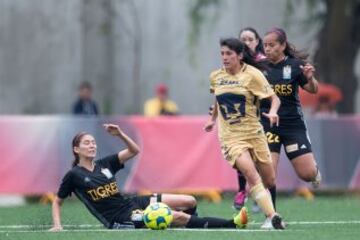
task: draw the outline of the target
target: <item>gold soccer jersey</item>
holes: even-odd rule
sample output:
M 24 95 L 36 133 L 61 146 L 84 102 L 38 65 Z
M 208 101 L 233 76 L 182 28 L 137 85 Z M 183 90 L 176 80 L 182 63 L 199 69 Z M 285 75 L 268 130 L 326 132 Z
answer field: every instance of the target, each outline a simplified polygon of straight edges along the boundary
M 216 98 L 217 103 L 219 132 L 219 137 L 221 144 L 221 149 L 224 156 L 231 166 L 234 166 L 236 160 L 244 151 L 249 150 L 253 160 L 269 164 L 271 163 L 270 153 L 262 126 L 259 121 L 259 99 L 270 97 L 275 94 L 271 87 L 261 72 L 254 67 L 244 64 L 239 72 L 235 75 L 228 74 L 224 69 L 220 69 L 211 73 L 210 78 L 210 91 L 214 93 Z
M 262 126 L 259 121 L 259 100 L 274 95 L 273 90 L 261 72 L 256 68 L 244 63 L 240 71 L 234 75 L 229 74 L 222 68 L 211 73 L 210 78 L 210 91 L 214 93 L 217 101 L 219 136 L 225 156 L 233 166 L 234 162 L 234 154 L 240 154 L 246 148 L 255 148 L 252 144 L 248 147 L 244 143 L 249 143 L 253 140 L 260 139 L 263 144 L 262 148 L 267 148 Z M 231 156 L 226 152 L 232 152 L 236 144 L 236 151 Z M 243 149 L 238 145 L 244 145 Z

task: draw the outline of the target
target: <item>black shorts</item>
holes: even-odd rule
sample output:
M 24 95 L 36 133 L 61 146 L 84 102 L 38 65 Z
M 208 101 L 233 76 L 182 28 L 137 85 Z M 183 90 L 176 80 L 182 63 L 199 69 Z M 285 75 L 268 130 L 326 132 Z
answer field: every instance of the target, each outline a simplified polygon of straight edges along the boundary
M 136 220 L 131 220 L 131 216 L 133 211 L 138 210 L 145 210 L 148 205 L 152 202 L 161 202 L 162 198 L 161 194 L 154 193 L 154 194 L 142 196 L 137 196 L 131 197 L 132 205 L 128 210 L 125 218 L 129 220 L 126 221 L 116 222 L 112 224 L 112 229 L 117 229 L 138 228 L 144 228 L 145 226 L 144 222 L 140 219 Z
M 306 127 L 293 128 L 295 127 L 288 128 L 279 126 L 280 127 L 275 127 L 269 128 L 271 127 L 265 125 L 264 130 L 266 135 L 269 148 L 271 152 L 280 153 L 281 149 L 281 145 L 284 145 L 284 149 L 287 156 L 290 160 L 302 155 L 312 152 L 311 142 L 310 141 Z
M 162 195 L 160 194 L 154 193 L 154 194 L 142 196 L 136 196 L 132 198 L 133 202 L 134 202 L 132 211 L 133 210 L 139 209 L 141 210 L 145 210 L 145 209 L 150 203 L 151 202 L 161 202 L 162 198 Z

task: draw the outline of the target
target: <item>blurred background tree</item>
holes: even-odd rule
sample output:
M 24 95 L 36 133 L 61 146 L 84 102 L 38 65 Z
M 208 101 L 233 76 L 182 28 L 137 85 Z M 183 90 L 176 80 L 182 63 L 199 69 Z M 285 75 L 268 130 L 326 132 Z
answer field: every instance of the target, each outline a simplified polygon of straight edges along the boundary
M 302 1 L 294 0 L 288 0 L 286 9 L 287 13 L 286 22 L 294 16 L 299 8 L 304 7 L 307 9 L 307 15 L 302 15 L 300 20 L 304 26 L 304 31 L 309 30 L 317 29 L 316 33 L 317 47 L 314 54 L 314 62 L 319 80 L 336 85 L 341 89 L 344 94 L 344 99 L 338 106 L 340 113 L 354 113 L 355 109 L 355 96 L 358 85 L 358 80 L 355 74 L 355 65 L 360 45 L 360 0 L 349 0 L 345 1 L 335 0 L 306 0 Z M 204 12 L 204 9 L 213 5 L 220 6 L 223 2 L 219 0 L 196 0 L 189 11 L 194 26 L 193 30 L 199 30 L 202 23 L 206 21 Z M 193 35 L 192 40 L 196 39 Z M 286 23 L 283 25 L 291 25 Z
M 344 97 L 343 101 L 339 103 L 338 110 L 342 113 L 353 113 L 355 106 L 355 96 L 358 85 L 358 80 L 355 74 L 354 68 L 360 45 L 360 0 L 354 0 L 341 1 L 335 0 L 324 0 L 318 1 L 312 0 L 300 1 L 300 3 L 307 4 L 308 14 L 308 18 L 306 26 L 311 27 L 310 24 L 320 20 L 321 24 L 316 37 L 318 42 L 318 46 L 314 55 L 314 61 L 319 79 L 325 82 L 333 84 L 337 86 L 342 90 Z M 295 6 L 299 5 L 299 1 L 290 0 L 289 3 L 295 11 Z

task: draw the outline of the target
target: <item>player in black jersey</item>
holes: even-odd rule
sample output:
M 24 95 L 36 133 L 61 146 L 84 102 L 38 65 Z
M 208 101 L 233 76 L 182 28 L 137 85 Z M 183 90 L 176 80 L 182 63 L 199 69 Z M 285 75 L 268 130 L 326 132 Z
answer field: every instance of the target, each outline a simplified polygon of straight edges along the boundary
M 142 218 L 141 213 L 151 202 L 163 202 L 173 209 L 173 219 L 172 226 L 181 226 L 191 228 L 233 228 L 246 226 L 247 220 L 247 213 L 244 207 L 234 218 L 229 220 L 209 217 L 201 218 L 196 216 L 196 201 L 194 197 L 189 195 L 171 194 L 157 194 L 146 196 L 125 197 L 119 190 L 116 183 L 115 174 L 124 167 L 124 163 L 139 153 L 139 146 L 121 130 L 118 125 L 108 124 L 103 124 L 106 131 L 112 135 L 120 138 L 125 144 L 127 148 L 113 155 L 94 161 L 96 155 L 97 147 L 94 137 L 86 132 L 81 132 L 75 136 L 72 142 L 72 150 L 75 157 L 72 169 L 67 173 L 63 179 L 60 187 L 52 206 L 53 226 L 49 231 L 60 231 L 62 228 L 60 217 L 60 210 L 64 199 L 73 193 L 82 201 L 91 213 L 106 227 L 110 229 L 131 228 L 138 228 L 145 227 Z
M 280 119 L 279 126 L 270 128 L 268 120 L 262 116 L 261 121 L 267 136 L 268 143 L 270 148 L 275 169 L 277 169 L 281 146 L 283 145 L 287 156 L 291 162 L 299 178 L 307 182 L 312 182 L 315 188 L 320 184 L 321 176 L 313 154 L 299 99 L 298 92 L 299 86 L 308 92 L 315 94 L 318 90 L 318 83 L 314 76 L 314 67 L 306 61 L 308 55 L 296 50 L 294 46 L 287 41 L 287 37 L 285 31 L 279 28 L 272 28 L 265 36 L 263 40 L 265 52 L 268 62 L 268 68 L 264 73 L 267 79 L 272 86 L 275 92 L 282 102 L 278 112 Z M 266 100 L 261 102 L 261 111 L 268 111 L 270 104 Z

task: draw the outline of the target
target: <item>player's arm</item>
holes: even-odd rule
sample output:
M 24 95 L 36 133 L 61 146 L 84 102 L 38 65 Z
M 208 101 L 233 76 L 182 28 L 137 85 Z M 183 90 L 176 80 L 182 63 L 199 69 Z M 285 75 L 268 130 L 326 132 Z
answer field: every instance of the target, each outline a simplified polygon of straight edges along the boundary
M 214 104 L 210 107 L 210 118 L 205 125 L 203 129 L 207 132 L 213 131 L 212 130 L 216 122 L 216 119 L 218 115 L 217 101 L 215 96 L 214 100 Z M 209 79 L 210 77 L 210 93 L 213 94 L 215 93 L 215 89 L 216 75 L 218 72 L 219 71 L 215 71 L 211 73 Z
M 208 132 L 212 131 L 213 128 L 216 122 L 216 119 L 218 115 L 217 103 L 216 98 L 215 98 L 212 110 L 212 114 L 211 114 L 210 118 L 206 124 L 204 128 L 204 130 Z
M 118 137 L 124 142 L 127 147 L 127 148 L 123 150 L 118 153 L 119 163 L 123 164 L 128 160 L 130 159 L 139 153 L 140 149 L 138 145 L 127 135 L 122 131 L 118 125 L 112 124 L 105 124 L 103 125 L 107 132 L 114 136 Z
M 278 98 L 276 94 L 274 94 L 267 98 L 271 101 L 271 106 L 269 112 L 267 113 L 263 112 L 262 115 L 269 119 L 270 125 L 271 128 L 275 123 L 277 127 L 278 125 L 279 127 L 279 117 L 277 113 L 279 108 L 281 104 L 281 102 L 279 98 Z
M 63 201 L 63 199 L 62 199 L 57 196 L 56 196 L 52 204 L 52 209 L 53 227 L 48 231 L 60 231 L 63 229 L 61 223 L 61 208 Z
M 259 99 L 269 99 L 271 103 L 271 105 L 268 113 L 262 113 L 262 115 L 269 119 L 270 125 L 271 128 L 274 125 L 278 126 L 279 124 L 279 117 L 277 113 L 281 103 L 280 99 L 277 96 L 273 90 L 263 74 L 259 71 L 254 71 L 253 76 L 253 80 L 249 83 L 250 88 L 250 92 L 251 90 L 255 96 L 259 97 Z
M 300 66 L 301 70 L 302 68 L 303 73 L 306 78 L 308 82 L 303 86 L 303 89 L 310 93 L 312 93 L 314 94 L 318 92 L 318 82 L 315 78 L 314 76 L 315 68 L 311 64 L 307 63 L 303 66 Z

